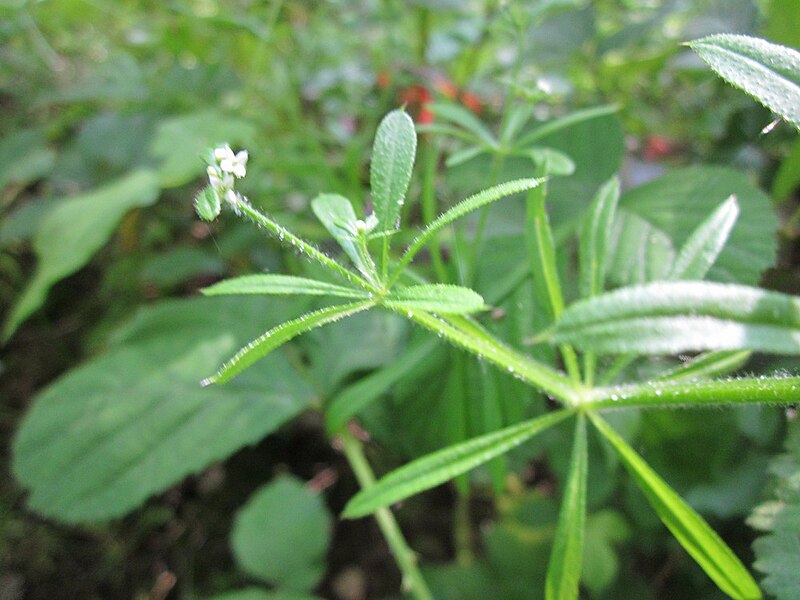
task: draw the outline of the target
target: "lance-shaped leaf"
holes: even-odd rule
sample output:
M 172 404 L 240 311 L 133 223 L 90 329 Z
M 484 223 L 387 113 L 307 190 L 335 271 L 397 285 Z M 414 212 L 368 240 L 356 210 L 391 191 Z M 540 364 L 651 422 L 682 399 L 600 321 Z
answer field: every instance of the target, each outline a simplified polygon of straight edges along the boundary
M 730 373 L 742 367 L 751 356 L 751 352 L 746 350 L 738 351 L 717 351 L 704 353 L 693 358 L 658 376 L 657 379 L 661 381 L 686 381 L 697 380 Z
M 484 310 L 486 306 L 482 297 L 471 289 L 451 284 L 422 284 L 396 290 L 389 296 L 384 299 L 383 304 L 393 310 L 406 311 L 414 311 L 419 310 L 441 314 L 467 314 Z
M 454 445 L 416 460 L 382 478 L 375 486 L 362 491 L 349 501 L 343 513 L 345 518 L 357 518 L 371 513 L 379 508 L 384 507 L 445 482 L 501 455 L 568 417 L 571 413 L 566 410 L 561 410 Z
M 253 274 L 224 280 L 202 290 L 203 294 L 208 296 L 225 295 L 246 295 L 250 294 L 261 295 L 296 295 L 332 296 L 359 299 L 368 299 L 368 293 L 364 291 L 303 277 L 278 274 Z
M 584 414 L 579 414 L 577 421 L 570 465 L 552 551 L 548 567 L 545 592 L 547 600 L 575 600 L 578 596 L 579 584 L 584 551 L 583 547 L 586 518 L 586 493 L 588 465 L 586 424 Z
M 416 152 L 416 134 L 413 122 L 404 110 L 396 110 L 389 113 L 379 125 L 373 147 L 370 175 L 370 180 L 374 212 L 378 220 L 378 229 L 384 231 L 398 229 L 400 209 L 404 202 L 410 180 Z
M 733 552 L 696 511 L 691 508 L 601 417 L 588 413 L 594 424 L 617 452 L 622 462 L 662 521 L 680 543 L 723 592 L 734 598 L 744 600 L 754 600 L 762 597 L 757 584 Z
M 607 105 L 577 111 L 556 119 L 554 119 L 536 128 L 516 141 L 515 147 L 520 148 L 524 148 L 545 137 L 553 134 L 561 130 L 586 121 L 615 113 L 619 111 L 619 106 L 613 105 Z
M 283 323 L 271 329 L 245 346 L 220 368 L 217 373 L 201 382 L 204 386 L 216 383 L 225 383 L 269 353 L 295 337 L 313 329 L 368 309 L 375 305 L 374 301 L 364 301 L 328 307 L 308 313 L 300 317 Z
M 620 194 L 620 183 L 618 177 L 613 177 L 600 188 L 592 202 L 583 224 L 579 248 L 579 285 L 581 297 L 587 298 L 603 292 L 606 267 L 606 258 L 608 251 L 609 239 Z
M 546 179 L 540 178 L 528 178 L 509 181 L 492 187 L 472 195 L 443 213 L 427 226 L 415 239 L 404 254 L 392 278 L 393 282 L 403 269 L 434 235 L 456 220 L 477 209 L 508 196 L 535 188 Z
M 572 304 L 562 315 L 555 327 L 554 340 L 559 343 L 567 343 L 584 350 L 605 353 L 667 354 L 688 351 L 717 350 L 752 350 L 771 353 L 800 354 L 800 298 L 745 286 L 704 282 L 659 282 L 621 289 Z
M 690 43 L 690 47 L 719 75 L 728 82 L 750 94 L 767 107 L 800 129 L 800 54 L 796 50 L 760 39 L 742 35 L 720 34 L 706 37 Z
M 352 205 L 348 199 L 340 195 L 334 194 L 320 194 L 311 203 L 312 209 L 317 217 L 352 261 L 358 270 L 368 278 L 375 278 L 375 267 L 364 246 L 359 241 L 359 224 Z
M 432 103 L 429 107 L 436 117 L 449 121 L 463 128 L 489 147 L 496 148 L 499 144 L 490 131 L 472 112 L 458 105 L 449 103 Z
M 667 278 L 677 280 L 703 279 L 720 254 L 739 215 L 739 209 L 736 198 L 733 194 L 724 202 L 696 228 L 684 244 L 675 260 L 672 269 Z

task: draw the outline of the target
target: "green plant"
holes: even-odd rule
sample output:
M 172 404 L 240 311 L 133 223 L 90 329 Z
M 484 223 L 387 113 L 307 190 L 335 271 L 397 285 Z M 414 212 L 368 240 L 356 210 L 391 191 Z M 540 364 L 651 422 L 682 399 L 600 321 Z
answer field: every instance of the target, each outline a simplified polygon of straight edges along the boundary
M 552 240 L 544 219 L 539 258 L 555 318 L 555 326 L 539 335 L 536 343 L 555 342 L 567 357 L 574 347 L 584 353 L 583 382 L 551 368 L 500 342 L 467 315 L 484 310 L 484 301 L 473 291 L 453 285 L 418 283 L 404 271 L 419 250 L 446 225 L 480 207 L 513 193 L 536 189 L 544 181 L 535 179 L 512 181 L 483 191 L 452 207 L 419 234 L 396 263 L 390 262 L 390 242 L 399 228 L 399 211 L 405 200 L 415 149 L 413 123 L 402 111 L 390 113 L 378 129 L 371 168 L 374 213 L 358 220 L 348 199 L 324 194 L 313 201 L 314 211 L 360 272 L 349 270 L 253 208 L 233 187 L 232 177 L 224 185 L 219 177 L 231 166 L 211 164 L 212 184 L 197 196 L 198 213 L 207 220 L 217 217 L 222 202 L 325 268 L 340 282 L 334 283 L 280 275 L 256 275 L 225 281 L 205 290 L 205 294 L 302 294 L 339 296 L 355 300 L 314 311 L 273 328 L 243 348 L 205 383 L 224 383 L 269 352 L 301 333 L 362 311 L 379 307 L 405 315 L 414 322 L 551 395 L 562 404 L 561 410 L 450 447 L 413 462 L 365 489 L 349 503 L 343 515 L 352 518 L 363 516 L 453 478 L 501 454 L 570 416 L 576 416 L 574 449 L 546 584 L 548 598 L 577 598 L 585 518 L 586 486 L 586 420 L 590 421 L 614 449 L 665 525 L 723 591 L 734 598 L 760 598 L 759 588 L 733 553 L 693 509 L 683 501 L 601 416 L 603 410 L 637 406 L 666 407 L 753 403 L 795 403 L 800 397 L 800 377 L 783 377 L 696 381 L 695 376 L 727 371 L 747 351 L 800 354 L 800 301 L 789 296 L 738 285 L 700 282 L 718 257 L 738 215 L 735 197 L 727 200 L 693 231 L 677 256 L 665 281 L 603 293 L 608 241 L 620 190 L 613 180 L 599 192 L 588 213 L 580 243 L 580 293 L 584 299 L 563 309 L 558 299 L 562 293 L 555 274 Z M 665 372 L 642 383 L 594 387 L 597 354 L 631 356 L 688 352 L 707 351 L 678 370 Z M 413 579 L 415 593 L 425 598 L 423 585 Z M 380 247 L 373 259 L 370 244 Z
M 424 228 L 417 234 L 400 227 L 418 142 L 411 122 L 401 110 L 390 113 L 378 128 L 371 169 L 373 214 L 361 216 L 346 197 L 323 193 L 311 207 L 355 271 L 265 215 L 235 189 L 235 178 L 244 174 L 246 155 L 234 155 L 226 146 L 208 158 L 211 182 L 195 199 L 199 216 L 212 221 L 224 205 L 263 228 L 298 257 L 297 275 L 247 275 L 206 288 L 206 295 L 300 295 L 298 302 L 270 301 L 267 313 L 257 299 L 216 298 L 169 303 L 146 310 L 112 336 L 105 355 L 68 375 L 40 397 L 15 442 L 15 472 L 32 491 L 30 506 L 70 522 L 96 521 L 123 514 L 157 491 L 271 432 L 320 399 L 330 433 L 341 438 L 343 449 L 364 491 L 351 501 L 344 514 L 353 517 L 374 512 L 416 597 L 431 595 L 387 505 L 455 477 L 461 490 L 469 488 L 465 472 L 491 460 L 493 481 L 500 488 L 505 466 L 497 459 L 537 435 L 574 419 L 574 435 L 563 487 L 563 503 L 544 587 L 549 598 L 576 597 L 593 515 L 587 516 L 592 430 L 598 433 L 675 536 L 721 589 L 733 597 L 759 597 L 758 588 L 739 561 L 707 524 L 643 460 L 605 419 L 617 409 L 798 402 L 798 377 L 706 379 L 734 371 L 754 351 L 799 354 L 800 307 L 796 298 L 748 287 L 769 262 L 773 221 L 756 189 L 727 169 L 689 168 L 622 197 L 615 177 L 602 184 L 591 204 L 581 207 L 578 268 L 567 267 L 572 229 L 562 221 L 552 231 L 548 213 L 565 194 L 557 175 L 571 171 L 569 153 L 553 148 L 553 132 L 568 134 L 575 123 L 591 126 L 611 111 L 600 107 L 524 132 L 531 107 L 520 106 L 505 122 L 517 125 L 495 137 L 478 122 L 461 123 L 475 130 L 469 146 L 450 165 L 489 154 L 523 158 L 523 170 L 536 175 L 502 183 L 472 195 L 435 218 L 437 153 L 427 144 L 422 187 Z M 483 427 L 492 432 L 476 437 L 453 418 L 447 448 L 413 463 L 375 483 L 361 443 L 348 431 L 348 421 L 375 408 L 384 391 L 405 378 L 436 351 L 436 339 L 409 344 L 401 358 L 333 395 L 312 386 L 305 363 L 292 353 L 271 352 L 301 334 L 374 308 L 407 319 L 483 360 L 469 363 L 459 351 L 451 356 L 465 392 L 471 371 L 479 373 L 487 391 Z M 483 251 L 457 246 L 480 243 L 490 255 L 496 240 L 479 238 L 488 220 L 486 208 L 503 198 L 525 216 L 524 258 L 507 279 L 490 279 L 482 296 L 470 288 Z M 188 181 L 196 170 L 191 151 L 174 152 L 175 131 L 189 133 L 214 120 L 203 113 L 165 123 L 154 150 L 163 168 L 158 180 L 167 187 Z M 532 279 L 537 299 L 517 311 L 520 316 L 540 319 L 523 342 L 499 337 L 492 313 Z M 544 392 L 562 406 L 531 419 L 499 408 L 505 380 Z M 472 241 L 467 227 L 459 230 L 449 263 L 432 245 L 442 243 L 451 224 L 478 209 L 484 210 Z M 267 332 L 237 352 L 213 375 L 213 368 L 258 327 Z M 705 353 L 684 362 L 648 361 L 647 357 L 698 351 Z M 436 284 L 425 265 L 411 263 L 431 243 Z M 499 161 L 484 171 L 492 184 L 505 175 Z M 457 123 L 464 116 L 439 106 L 437 116 Z M 15 315 L 7 333 L 42 300 L 38 299 Z M 139 182 L 145 190 L 155 189 L 155 174 L 149 170 Z M 253 545 L 233 543 L 245 570 L 254 573 L 241 549 Z M 307 592 L 315 575 L 305 574 L 295 585 Z M 506 375 L 494 389 L 490 363 Z M 267 368 L 244 370 L 269 353 Z M 41 289 L 70 271 L 61 266 Z M 150 203 L 150 192 L 135 194 L 138 205 Z M 347 302 L 318 306 L 316 301 L 339 297 Z M 255 573 L 271 582 L 285 574 Z M 106 225 L 113 229 L 127 204 Z M 198 140 L 187 134 L 187 147 L 195 148 Z M 700 282 L 707 275 L 729 283 Z M 454 133 L 433 126 L 426 133 Z M 201 137 L 223 138 L 216 130 Z M 206 388 L 196 386 L 201 371 Z M 544 143 L 532 153 L 531 142 Z

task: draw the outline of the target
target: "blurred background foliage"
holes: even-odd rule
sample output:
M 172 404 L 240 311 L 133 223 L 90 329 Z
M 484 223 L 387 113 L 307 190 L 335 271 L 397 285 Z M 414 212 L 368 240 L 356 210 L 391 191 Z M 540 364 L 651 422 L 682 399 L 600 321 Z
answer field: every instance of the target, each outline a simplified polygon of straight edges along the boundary
M 357 487 L 343 459 L 326 437 L 320 414 L 304 409 L 326 403 L 353 384 L 383 376 L 386 396 L 359 416 L 375 441 L 370 457 L 380 471 L 479 429 L 544 410 L 547 400 L 467 357 L 446 351 L 390 315 L 370 314 L 314 333 L 259 374 L 210 398 L 196 396 L 197 367 L 184 368 L 188 345 L 207 372 L 241 340 L 304 308 L 292 303 L 221 301 L 211 305 L 183 299 L 223 276 L 260 270 L 306 272 L 314 268 L 233 218 L 210 226 L 196 220 L 191 201 L 205 173 L 201 153 L 221 141 L 250 151 L 247 177 L 239 186 L 254 203 L 313 240 L 325 237 L 310 217 L 309 200 L 320 191 L 344 193 L 357 203 L 367 198 L 369 151 L 377 122 L 389 110 L 405 103 L 419 125 L 438 122 L 435 102 L 460 106 L 496 132 L 508 98 L 529 109 L 534 122 L 545 122 L 576 109 L 615 104 L 620 110 L 540 141 L 572 159 L 575 174 L 553 183 L 550 193 L 554 228 L 568 262 L 576 219 L 598 185 L 619 170 L 627 188 L 697 162 L 728 167 L 770 194 L 776 212 L 753 209 L 760 239 L 779 235 L 778 260 L 760 279 L 767 287 L 800 293 L 797 184 L 800 180 L 800 141 L 783 125 L 762 136 L 771 114 L 711 75 L 682 42 L 717 32 L 749 33 L 800 48 L 800 11 L 795 0 L 543 0 L 527 2 L 429 0 L 233 1 L 3 0 L 0 4 L 0 312 L 4 323 L 0 381 L 3 470 L 0 487 L 0 598 L 305 598 L 309 595 L 354 600 L 399 594 L 399 575 L 371 520 L 329 524 Z M 414 547 L 422 554 L 438 598 L 533 598 L 540 588 L 557 512 L 556 485 L 566 468 L 569 433 L 558 428 L 508 459 L 508 464 L 478 472 L 466 516 L 475 556 L 457 555 L 464 541 L 452 540 L 457 494 L 445 487 L 405 503 L 398 515 Z M 88 494 L 77 480 L 31 497 L 11 477 L 11 439 L 40 391 L 89 410 L 173 397 L 223 404 L 186 443 L 191 456 L 169 467 L 172 449 L 154 458 L 156 467 L 109 498 L 53 505 L 45 494 Z M 755 534 L 742 520 L 774 491 L 790 505 L 796 501 L 796 434 L 782 456 L 784 436 L 796 425 L 771 409 L 621 414 L 614 425 L 648 449 L 647 459 L 748 558 Z M 589 598 L 717 598 L 719 594 L 680 551 L 617 469 L 612 455 L 595 440 L 590 448 L 590 506 L 584 586 Z M 492 329 L 519 346 L 535 327 L 535 299 L 515 286 L 521 216 L 513 206 L 492 213 L 487 231 L 491 244 L 475 275 L 475 287 L 497 308 Z M 425 133 L 412 196 L 420 192 L 425 165 L 431 165 L 441 206 L 487 184 L 492 160 L 484 155 L 447 167 L 442 160 L 462 148 L 459 142 Z M 762 506 L 750 519 L 756 529 L 766 531 L 761 569 L 780 543 L 774 514 Z M 276 523 L 288 504 L 311 530 L 330 531 L 330 541 Z M 71 395 L 47 385 L 86 361 Z M 530 162 L 508 159 L 497 179 L 530 174 Z M 503 399 L 501 416 L 476 414 L 486 393 Z M 617 284 L 638 279 L 622 253 L 612 275 Z M 754 372 L 797 367 L 757 357 L 746 368 Z M 28 483 L 41 475 L 32 462 L 16 466 Z M 133 436 L 145 445 L 153 423 L 141 422 Z M 693 171 L 696 181 L 715 181 L 717 171 Z M 266 521 L 274 528 L 253 539 L 253 524 Z M 414 203 L 405 218 L 420 222 L 420 208 Z M 747 276 L 755 282 L 766 263 Z

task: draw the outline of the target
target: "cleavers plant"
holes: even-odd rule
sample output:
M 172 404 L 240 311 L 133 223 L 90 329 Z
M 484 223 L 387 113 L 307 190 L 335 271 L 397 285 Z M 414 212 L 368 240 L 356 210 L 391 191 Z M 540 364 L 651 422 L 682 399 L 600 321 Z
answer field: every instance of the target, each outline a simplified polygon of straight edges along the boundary
M 375 513 L 403 571 L 410 592 L 420 599 L 431 596 L 387 507 L 410 496 L 450 480 L 509 451 L 559 422 L 574 420 L 574 440 L 545 586 L 547 599 L 577 599 L 582 564 L 587 490 L 587 421 L 607 441 L 657 514 L 683 547 L 726 595 L 741 599 L 761 598 L 759 586 L 721 538 L 647 463 L 604 418 L 605 411 L 636 407 L 681 407 L 762 403 L 787 405 L 800 402 L 800 376 L 712 378 L 740 367 L 752 351 L 800 355 L 800 298 L 746 286 L 702 281 L 720 254 L 739 215 L 737 198 L 730 196 L 690 234 L 663 280 L 606 291 L 606 263 L 620 191 L 619 181 L 614 177 L 599 189 L 584 218 L 578 253 L 578 300 L 565 307 L 555 259 L 556 252 L 545 209 L 546 178 L 534 177 L 494 185 L 454 205 L 419 232 L 397 259 L 391 250 L 401 228 L 400 217 L 408 191 L 417 147 L 413 120 L 401 109 L 385 116 L 376 133 L 371 165 L 372 212 L 360 218 L 347 197 L 323 193 L 312 202 L 313 211 L 353 265 L 354 271 L 258 211 L 234 187 L 235 157 L 227 146 L 209 157 L 210 184 L 196 197 L 196 209 L 203 219 L 214 220 L 223 204 L 326 269 L 331 281 L 276 274 L 250 275 L 223 281 L 204 290 L 207 295 L 238 294 L 302 294 L 346 299 L 276 326 L 248 344 L 205 381 L 204 385 L 225 383 L 271 351 L 302 333 L 360 312 L 378 309 L 394 312 L 545 393 L 560 405 L 557 410 L 448 447 L 416 460 L 375 482 L 358 440 L 348 432 L 348 422 L 365 404 L 349 396 L 328 405 L 325 418 L 332 433 L 338 436 L 364 489 L 347 504 L 343 516 L 353 519 Z M 481 296 L 467 287 L 426 281 L 412 266 L 413 259 L 440 232 L 461 217 L 511 195 L 525 192 L 539 216 L 530 270 L 547 291 L 554 324 L 539 333 L 532 342 L 557 346 L 568 372 L 561 371 L 499 340 L 480 324 L 480 313 L 488 308 Z M 678 368 L 667 368 L 643 381 L 611 385 L 617 373 L 638 356 L 698 352 Z M 753 41 L 728 38 L 697 41 L 696 46 L 705 56 L 731 52 L 729 47 L 753 48 Z M 601 354 L 618 357 L 611 362 L 598 360 Z M 749 92 L 759 97 L 760 89 L 745 86 Z M 796 124 L 794 112 L 785 118 Z

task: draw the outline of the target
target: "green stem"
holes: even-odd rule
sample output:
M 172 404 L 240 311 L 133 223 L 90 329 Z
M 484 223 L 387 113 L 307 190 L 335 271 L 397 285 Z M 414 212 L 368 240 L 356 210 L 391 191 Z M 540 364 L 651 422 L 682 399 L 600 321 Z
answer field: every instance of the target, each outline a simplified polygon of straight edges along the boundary
M 418 568 L 416 555 L 408 545 L 392 512 L 387 508 L 380 508 L 375 511 L 375 517 L 384 537 L 390 548 L 403 576 L 403 586 L 416 600 L 434 600 L 432 595 Z M 364 490 L 373 487 L 375 483 L 375 476 L 364 454 L 362 444 L 345 429 L 340 432 L 344 453 L 360 485 Z
M 472 320 L 451 316 L 445 319 L 420 311 L 408 314 L 402 311 L 396 311 L 408 316 L 412 320 L 481 358 L 496 365 L 502 369 L 544 391 L 568 406 L 578 405 L 585 397 L 585 389 L 562 373 L 514 350 L 498 340 Z
M 472 529 L 469 509 L 470 503 L 470 497 L 469 492 L 465 493 L 458 492 L 456 496 L 454 511 L 454 542 L 456 563 L 463 566 L 471 565 L 474 561 L 474 554 L 472 550 Z
M 372 293 L 381 293 L 378 289 L 369 282 L 352 272 L 311 245 L 251 206 L 245 198 L 239 198 L 232 207 L 234 211 L 246 217 L 257 225 L 262 227 L 280 240 L 284 245 L 293 248 L 314 260 L 324 267 L 341 276 L 349 282 L 358 286 Z

